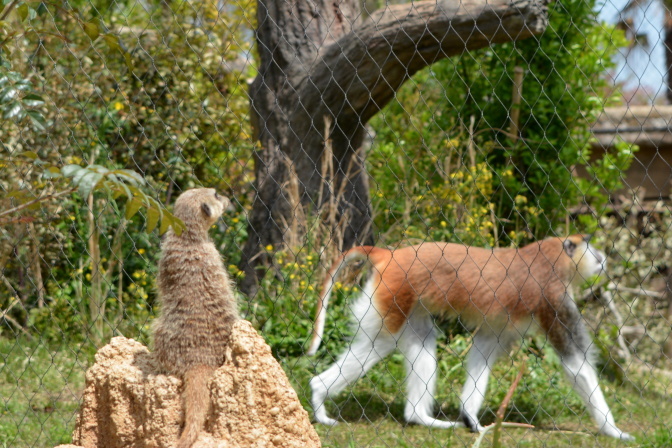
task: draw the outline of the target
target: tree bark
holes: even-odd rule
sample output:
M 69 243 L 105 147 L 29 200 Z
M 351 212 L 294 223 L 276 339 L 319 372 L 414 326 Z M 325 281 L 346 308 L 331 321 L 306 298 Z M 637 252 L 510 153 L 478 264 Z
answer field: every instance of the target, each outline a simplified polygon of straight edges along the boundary
M 282 0 L 259 0 L 257 38 L 260 61 L 259 72 L 250 89 L 253 128 L 260 145 L 255 157 L 256 195 L 249 218 L 249 238 L 243 250 L 241 266 L 246 275 L 241 287 L 249 296 L 255 293 L 259 278 L 264 275 L 255 268 L 267 264 L 269 254 L 264 248 L 270 244 L 275 249 L 288 240 L 301 241 L 304 224 L 294 221 L 299 208 L 315 211 L 338 195 L 336 221 L 341 223 L 340 250 L 359 244 L 372 244 L 371 214 L 368 183 L 362 147 L 366 136 L 365 124 L 394 97 L 395 93 L 407 79 L 419 70 L 441 59 L 498 43 L 523 39 L 543 32 L 547 24 L 546 4 L 533 0 L 501 1 L 473 0 L 444 2 L 426 1 L 390 6 L 362 19 L 358 0 L 320 0 L 289 2 Z M 324 172 L 322 160 L 326 139 L 330 139 L 330 153 L 333 158 L 333 175 Z M 298 183 L 298 192 L 292 192 L 289 186 Z M 295 175 L 299 182 L 290 182 Z

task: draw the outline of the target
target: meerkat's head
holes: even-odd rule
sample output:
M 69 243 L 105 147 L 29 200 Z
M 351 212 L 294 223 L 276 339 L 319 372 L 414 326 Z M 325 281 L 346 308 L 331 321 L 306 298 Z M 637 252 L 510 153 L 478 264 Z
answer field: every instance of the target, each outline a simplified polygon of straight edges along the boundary
M 580 283 L 585 280 L 594 275 L 598 275 L 606 271 L 606 254 L 589 243 L 591 235 L 579 235 L 568 236 L 563 242 L 564 251 L 572 260 L 576 273 L 571 280 L 575 283 Z
M 209 188 L 198 188 L 188 190 L 181 194 L 176 201 L 173 213 L 184 222 L 187 228 L 187 232 L 193 234 L 207 234 L 208 230 L 231 204 L 230 200 L 224 196 L 218 194 L 215 189 Z

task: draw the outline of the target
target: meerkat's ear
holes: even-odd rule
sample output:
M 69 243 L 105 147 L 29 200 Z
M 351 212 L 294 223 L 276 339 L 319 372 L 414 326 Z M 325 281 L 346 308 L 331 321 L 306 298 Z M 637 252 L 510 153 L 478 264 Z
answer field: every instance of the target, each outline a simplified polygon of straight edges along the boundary
M 210 207 L 207 203 L 202 203 L 201 207 L 203 212 L 204 212 L 207 217 L 211 217 L 212 215 L 212 211 Z
M 568 256 L 571 258 L 573 257 L 577 246 L 576 245 L 573 241 L 569 239 L 565 239 L 563 243 L 563 247 Z

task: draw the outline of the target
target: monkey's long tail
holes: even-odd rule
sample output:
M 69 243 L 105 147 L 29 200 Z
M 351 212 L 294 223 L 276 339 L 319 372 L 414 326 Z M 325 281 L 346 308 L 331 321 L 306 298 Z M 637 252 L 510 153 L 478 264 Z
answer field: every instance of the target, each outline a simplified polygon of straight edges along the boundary
M 311 356 L 316 353 L 321 343 L 325 324 L 328 304 L 332 290 L 339 272 L 353 260 L 365 260 L 370 258 L 373 252 L 378 251 L 386 251 L 386 249 L 382 249 L 371 246 L 357 246 L 343 253 L 333 264 L 324 281 L 317 306 L 312 335 L 309 348 L 306 352 L 306 355 Z
M 208 383 L 215 369 L 209 366 L 202 365 L 191 368 L 184 374 L 184 383 L 183 400 L 185 412 L 185 424 L 184 429 L 176 447 L 179 448 L 190 448 L 198 438 L 199 434 L 205 423 L 210 403 L 210 392 L 208 387 Z

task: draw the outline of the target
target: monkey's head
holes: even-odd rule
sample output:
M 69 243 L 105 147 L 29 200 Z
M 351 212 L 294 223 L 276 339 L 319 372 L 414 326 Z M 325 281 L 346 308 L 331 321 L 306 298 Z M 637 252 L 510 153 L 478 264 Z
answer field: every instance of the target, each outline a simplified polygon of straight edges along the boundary
M 585 280 L 594 275 L 598 275 L 606 270 L 606 254 L 589 243 L 591 235 L 585 235 L 579 234 L 577 235 L 572 235 L 564 239 L 563 244 L 564 251 L 571 259 L 576 270 L 576 275 L 572 275 L 572 282 L 576 282 L 580 283 Z
M 208 229 L 220 218 L 224 211 L 230 207 L 231 203 L 229 199 L 224 196 L 218 194 L 215 189 L 209 188 L 197 188 L 188 190 L 181 194 L 176 201 L 174 208 L 174 215 L 182 220 L 185 224 L 187 228 L 187 232 L 193 234 L 207 234 Z

